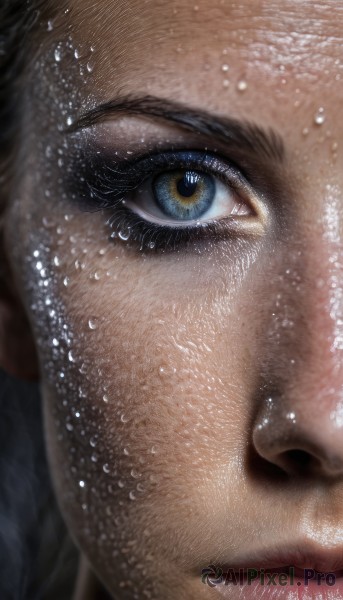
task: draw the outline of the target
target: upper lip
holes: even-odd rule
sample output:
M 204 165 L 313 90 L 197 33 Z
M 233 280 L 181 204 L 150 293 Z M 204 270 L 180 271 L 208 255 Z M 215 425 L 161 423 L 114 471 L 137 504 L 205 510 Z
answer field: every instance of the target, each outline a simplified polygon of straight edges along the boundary
M 228 568 L 233 568 L 237 570 L 240 568 L 273 569 L 280 567 L 288 567 L 293 566 L 299 569 L 309 568 L 319 572 L 327 573 L 332 572 L 343 571 L 343 545 L 332 547 L 306 543 L 298 543 L 290 546 L 282 545 L 266 548 L 260 550 L 241 557 L 237 557 L 231 564 L 227 564 Z

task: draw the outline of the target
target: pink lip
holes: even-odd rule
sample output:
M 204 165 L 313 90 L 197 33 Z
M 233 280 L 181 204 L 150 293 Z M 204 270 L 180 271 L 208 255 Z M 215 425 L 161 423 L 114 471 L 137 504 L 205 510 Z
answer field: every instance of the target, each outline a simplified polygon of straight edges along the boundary
M 315 600 L 319 597 L 323 600 L 328 600 L 332 597 L 343 600 L 343 546 L 329 548 L 302 541 L 288 546 L 279 546 L 254 552 L 250 554 L 235 558 L 234 562 L 220 565 L 225 575 L 228 571 L 237 573 L 241 570 L 255 569 L 259 572 L 258 578 L 248 585 L 246 578 L 240 582 L 239 587 L 230 584 L 221 584 L 215 587 L 219 594 L 230 599 L 238 597 L 242 600 L 249 600 L 262 597 L 266 599 L 281 600 L 291 598 L 295 600 Z M 289 567 L 294 567 L 292 586 L 289 579 L 285 586 L 262 586 L 259 580 L 260 572 L 263 568 L 265 574 L 270 573 L 289 573 Z M 330 587 L 323 578 L 320 584 L 316 578 L 317 573 L 334 574 L 335 578 L 334 586 Z M 313 570 L 315 574 L 314 579 L 309 581 L 305 584 L 305 569 Z
M 343 600 L 343 577 L 336 572 L 336 579 L 334 587 L 330 587 L 324 580 L 319 585 L 316 579 L 308 581 L 306 587 L 302 571 L 301 576 L 295 574 L 291 584 L 290 582 L 283 586 L 279 585 L 275 586 L 261 586 L 259 579 L 254 580 L 250 585 L 246 582 L 238 586 L 221 584 L 213 588 L 219 595 L 230 600 L 258 600 L 262 598 L 266 600 Z M 285 568 L 270 570 L 265 568 L 265 573 L 276 571 L 280 573 L 288 572 Z
M 300 542 L 288 547 L 280 546 L 255 552 L 245 556 L 235 558 L 232 564 L 226 565 L 235 570 L 241 568 L 272 569 L 274 570 L 281 567 L 292 566 L 302 570 L 306 568 L 313 569 L 318 572 L 326 573 L 343 571 L 343 545 L 330 548 L 311 543 Z

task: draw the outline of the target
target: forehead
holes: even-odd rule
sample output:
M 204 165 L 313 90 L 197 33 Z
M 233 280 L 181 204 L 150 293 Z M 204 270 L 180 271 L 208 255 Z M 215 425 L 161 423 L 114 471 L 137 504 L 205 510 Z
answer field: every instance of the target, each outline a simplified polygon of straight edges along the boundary
M 239 53 L 257 67 L 266 68 L 283 66 L 313 75 L 333 60 L 341 57 L 343 5 L 339 0 L 325 0 L 321 2 L 292 0 L 242 0 L 238 3 L 227 0 L 170 0 L 97 0 L 72 0 L 72 16 L 81 34 L 98 43 L 109 52 L 113 51 L 118 62 L 124 60 L 123 49 L 132 57 L 144 49 L 144 54 L 139 57 L 144 62 L 151 60 L 158 66 L 160 62 L 159 52 L 166 50 L 172 52 L 173 60 L 178 63 L 177 55 L 192 51 L 194 61 L 196 51 L 200 51 L 202 60 L 207 49 L 222 52 Z
M 342 40 L 343 3 L 339 0 L 327 0 L 320 2 L 292 0 L 243 0 L 236 2 L 225 0 L 128 0 L 73 0 L 69 14 L 75 43 L 87 47 L 94 46 L 95 50 L 92 59 L 99 101 L 107 100 L 118 88 L 126 92 L 135 91 L 171 96 L 189 104 L 190 98 L 203 102 L 205 96 L 209 107 L 214 110 L 227 110 L 227 101 L 231 101 L 234 91 L 244 91 L 246 83 L 254 89 L 264 89 L 266 110 L 269 121 L 273 120 L 273 111 L 279 108 L 271 108 L 270 90 L 276 100 L 292 93 L 313 95 L 319 105 L 337 102 L 342 90 L 341 79 L 343 75 Z M 255 107 L 256 99 L 253 94 L 240 94 L 239 104 L 235 101 L 231 111 L 239 116 L 243 102 L 245 112 Z M 264 119 L 264 102 L 259 102 L 259 110 Z M 336 90 L 333 98 L 331 93 L 334 85 Z

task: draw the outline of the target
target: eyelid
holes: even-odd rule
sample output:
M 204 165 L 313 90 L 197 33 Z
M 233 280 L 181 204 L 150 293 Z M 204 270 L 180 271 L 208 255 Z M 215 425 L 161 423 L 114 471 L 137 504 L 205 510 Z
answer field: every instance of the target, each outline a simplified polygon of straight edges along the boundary
M 264 232 L 268 221 L 268 212 L 264 199 L 257 195 L 253 188 L 236 166 L 232 162 L 216 153 L 197 149 L 173 150 L 147 153 L 140 155 L 133 154 L 123 160 L 109 156 L 108 152 L 98 151 L 90 157 L 85 157 L 81 187 L 81 198 L 84 210 L 86 206 L 92 210 L 112 210 L 112 216 L 107 220 L 113 231 L 112 237 L 125 228 L 131 231 L 131 239 L 143 240 L 140 249 L 147 244 L 146 240 L 151 239 L 155 248 L 169 249 L 192 239 L 199 240 L 210 236 L 212 240 L 216 237 L 243 235 L 261 236 Z M 152 175 L 167 169 L 171 170 L 177 168 L 186 169 L 188 164 L 194 170 L 196 157 L 202 164 L 197 165 L 198 170 L 203 169 L 220 178 L 234 189 L 242 200 L 252 209 L 252 215 L 222 217 L 196 226 L 190 226 L 189 221 L 185 227 L 172 227 L 151 222 L 138 215 L 125 204 L 128 195 Z
M 193 169 L 207 173 L 222 181 L 222 183 L 232 189 L 236 194 L 250 209 L 251 215 L 241 215 L 234 218 L 233 214 L 227 216 L 237 228 L 241 229 L 243 218 L 247 227 L 248 218 L 257 220 L 265 227 L 268 214 L 261 197 L 256 194 L 251 186 L 242 174 L 237 166 L 232 164 L 232 162 L 218 155 L 207 151 L 191 150 L 186 151 L 164 152 L 143 157 L 134 163 L 145 173 L 137 185 L 137 188 L 152 175 L 156 176 L 160 172 L 172 171 L 176 169 L 183 169 L 181 170 Z M 179 227 L 185 226 L 179 220 L 172 224 Z M 256 234 L 258 231 L 257 223 L 255 223 L 252 229 Z M 195 225 L 197 221 L 193 223 L 189 220 L 188 225 Z M 142 218 L 144 218 L 142 211 L 139 211 Z M 211 220 L 215 221 L 217 217 Z

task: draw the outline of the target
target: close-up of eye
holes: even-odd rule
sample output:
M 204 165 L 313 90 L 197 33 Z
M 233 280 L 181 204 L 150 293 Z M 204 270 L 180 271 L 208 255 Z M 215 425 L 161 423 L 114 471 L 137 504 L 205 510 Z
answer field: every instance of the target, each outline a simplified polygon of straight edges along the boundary
M 141 158 L 132 155 L 124 161 L 111 162 L 99 152 L 95 154 L 96 158 L 86 163 L 81 191 L 76 185 L 75 196 L 81 198 L 80 210 L 106 210 L 113 238 L 138 242 L 141 249 L 178 249 L 184 243 L 196 240 L 234 235 L 262 235 L 267 221 L 267 212 L 264 204 L 237 167 L 218 155 L 192 150 L 155 153 Z
M 127 205 L 143 217 L 157 223 L 177 226 L 211 220 L 232 216 L 252 215 L 252 209 L 241 199 L 229 180 L 224 179 L 215 174 L 201 170 L 201 163 L 199 168 L 177 169 L 159 173 L 151 178 L 136 190 L 134 197 L 127 201 Z
M 343 600 L 343 0 L 4 0 L 0 0 L 0 600 Z

